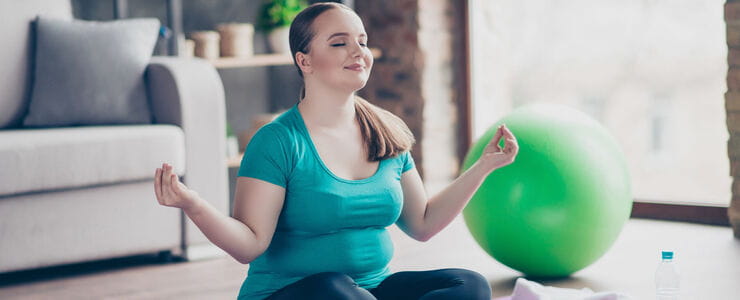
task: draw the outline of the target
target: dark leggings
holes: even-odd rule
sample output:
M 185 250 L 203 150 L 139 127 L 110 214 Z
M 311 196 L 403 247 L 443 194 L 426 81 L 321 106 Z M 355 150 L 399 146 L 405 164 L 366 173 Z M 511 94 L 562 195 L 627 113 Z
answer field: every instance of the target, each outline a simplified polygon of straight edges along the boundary
M 441 270 L 399 272 L 389 276 L 374 289 L 368 290 L 359 287 L 352 278 L 344 274 L 335 272 L 327 272 L 311 275 L 284 287 L 266 299 L 270 300 L 293 299 L 324 299 L 328 300 L 351 299 L 378 299 L 382 300 L 391 299 L 407 300 L 420 299 L 428 300 L 437 299 L 491 299 L 491 291 L 487 280 L 481 275 L 473 271 L 462 269 L 439 269 Z

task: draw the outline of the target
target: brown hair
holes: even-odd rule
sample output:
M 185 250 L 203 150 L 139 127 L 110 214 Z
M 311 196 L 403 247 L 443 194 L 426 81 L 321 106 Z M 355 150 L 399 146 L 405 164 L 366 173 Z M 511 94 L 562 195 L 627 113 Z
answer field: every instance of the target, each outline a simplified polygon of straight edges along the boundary
M 410 150 L 415 142 L 414 136 L 406 124 L 401 119 L 390 112 L 375 105 L 356 95 L 355 100 L 356 119 L 359 123 L 364 142 L 367 148 L 368 161 L 377 161 L 396 156 L 401 153 Z M 354 12 L 351 8 L 339 3 L 326 2 L 313 4 L 302 11 L 296 16 L 290 27 L 289 34 L 290 46 L 295 66 L 298 70 L 299 76 L 304 76 L 296 60 L 296 52 L 309 53 L 309 46 L 316 33 L 312 30 L 312 25 L 316 18 L 324 12 L 330 9 L 345 9 Z M 301 89 L 301 99 L 305 98 L 305 89 Z

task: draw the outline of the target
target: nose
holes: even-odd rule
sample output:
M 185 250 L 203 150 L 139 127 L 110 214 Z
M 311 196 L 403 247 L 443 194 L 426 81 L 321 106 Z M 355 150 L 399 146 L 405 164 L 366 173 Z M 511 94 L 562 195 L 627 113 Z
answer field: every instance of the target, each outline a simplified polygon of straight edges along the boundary
M 362 46 L 358 43 L 352 43 L 351 51 L 351 55 L 354 57 L 360 57 L 363 55 Z

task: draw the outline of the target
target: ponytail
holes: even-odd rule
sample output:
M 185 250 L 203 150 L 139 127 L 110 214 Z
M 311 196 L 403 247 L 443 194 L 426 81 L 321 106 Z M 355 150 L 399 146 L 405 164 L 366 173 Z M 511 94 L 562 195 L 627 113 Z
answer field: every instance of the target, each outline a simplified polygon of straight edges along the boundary
M 386 110 L 372 104 L 366 100 L 359 97 L 355 97 L 355 102 L 356 118 L 359 124 L 364 142 L 367 148 L 369 161 L 377 161 L 396 156 L 406 151 L 410 150 L 415 142 L 415 138 L 406 124 L 398 117 Z

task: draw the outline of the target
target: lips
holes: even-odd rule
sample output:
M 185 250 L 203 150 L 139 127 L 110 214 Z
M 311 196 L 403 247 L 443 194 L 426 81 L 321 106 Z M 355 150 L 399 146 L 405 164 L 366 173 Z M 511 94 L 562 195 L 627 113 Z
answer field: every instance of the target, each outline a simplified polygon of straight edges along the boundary
M 345 66 L 344 68 L 349 70 L 356 71 L 360 71 L 364 70 L 365 67 L 363 65 L 359 64 L 351 64 L 353 65 Z

